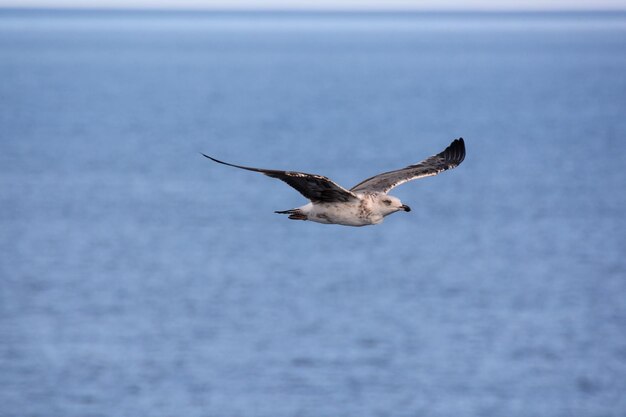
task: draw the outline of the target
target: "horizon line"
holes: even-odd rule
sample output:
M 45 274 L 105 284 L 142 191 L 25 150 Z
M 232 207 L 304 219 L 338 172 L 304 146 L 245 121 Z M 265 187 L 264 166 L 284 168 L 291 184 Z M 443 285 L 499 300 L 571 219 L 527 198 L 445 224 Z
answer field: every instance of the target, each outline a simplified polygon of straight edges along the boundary
M 97 5 L 93 6 L 79 5 L 74 6 L 64 5 L 53 6 L 25 5 L 4 5 L 0 4 L 0 11 L 74 11 L 95 12 L 100 11 L 123 12 L 204 12 L 227 13 L 318 13 L 323 14 L 328 13 L 344 14 L 353 13 L 358 14 L 379 13 L 383 14 L 388 13 L 475 13 L 514 14 L 518 13 L 539 14 L 562 13 L 580 14 L 587 13 L 626 13 L 626 8 L 614 8 L 610 7 L 598 8 L 557 7 L 553 8 L 509 8 L 487 7 L 472 7 L 458 8 L 454 7 L 434 8 L 406 7 L 359 7 L 355 8 L 345 7 L 228 7 L 202 6 L 172 7 L 141 5 L 117 6 Z

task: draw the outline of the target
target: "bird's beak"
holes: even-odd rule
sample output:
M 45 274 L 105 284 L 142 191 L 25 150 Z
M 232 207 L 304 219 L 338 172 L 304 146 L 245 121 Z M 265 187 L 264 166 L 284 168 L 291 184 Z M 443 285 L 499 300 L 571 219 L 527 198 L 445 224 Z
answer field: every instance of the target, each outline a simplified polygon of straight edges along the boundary
M 402 209 L 406 212 L 410 212 L 411 210 L 411 208 L 410 207 L 406 205 L 402 205 L 401 208 Z

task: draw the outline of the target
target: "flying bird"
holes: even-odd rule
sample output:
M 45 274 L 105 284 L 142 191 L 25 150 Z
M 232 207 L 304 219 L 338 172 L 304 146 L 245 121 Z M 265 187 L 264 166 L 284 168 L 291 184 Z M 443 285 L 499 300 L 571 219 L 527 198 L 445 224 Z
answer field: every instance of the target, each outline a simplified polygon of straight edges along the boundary
M 465 146 L 463 138 L 454 140 L 445 150 L 418 163 L 404 168 L 379 174 L 365 180 L 348 190 L 324 176 L 292 171 L 264 169 L 242 166 L 224 162 L 202 153 L 202 155 L 218 163 L 242 169 L 261 173 L 283 181 L 295 189 L 311 202 L 298 208 L 274 212 L 280 214 L 287 214 L 290 220 L 306 220 L 326 224 L 337 224 L 349 226 L 362 226 L 378 224 L 382 222 L 385 216 L 400 211 L 411 212 L 410 207 L 404 204 L 397 198 L 387 194 L 393 188 L 409 181 L 438 174 L 446 170 L 457 167 L 465 158 Z

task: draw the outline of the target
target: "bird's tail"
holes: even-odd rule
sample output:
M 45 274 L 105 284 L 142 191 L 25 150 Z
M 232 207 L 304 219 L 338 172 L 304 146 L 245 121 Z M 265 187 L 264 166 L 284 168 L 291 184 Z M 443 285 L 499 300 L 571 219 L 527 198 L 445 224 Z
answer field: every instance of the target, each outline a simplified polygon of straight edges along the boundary
M 279 211 L 275 211 L 275 213 L 280 214 L 287 214 L 290 216 L 287 218 L 294 220 L 306 220 L 309 218 L 299 209 L 289 209 L 291 210 Z

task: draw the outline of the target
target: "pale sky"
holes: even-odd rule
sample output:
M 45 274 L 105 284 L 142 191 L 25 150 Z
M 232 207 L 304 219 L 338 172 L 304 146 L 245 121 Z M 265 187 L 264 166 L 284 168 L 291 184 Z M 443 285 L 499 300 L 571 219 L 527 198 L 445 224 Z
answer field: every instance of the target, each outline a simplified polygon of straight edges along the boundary
M 42 7 L 119 8 L 212 9 L 261 9 L 312 10 L 324 9 L 333 10 L 343 9 L 352 10 L 408 9 L 415 10 L 606 10 L 626 10 L 626 0 L 489 0 L 339 0 L 161 0 L 0 0 L 0 7 Z

